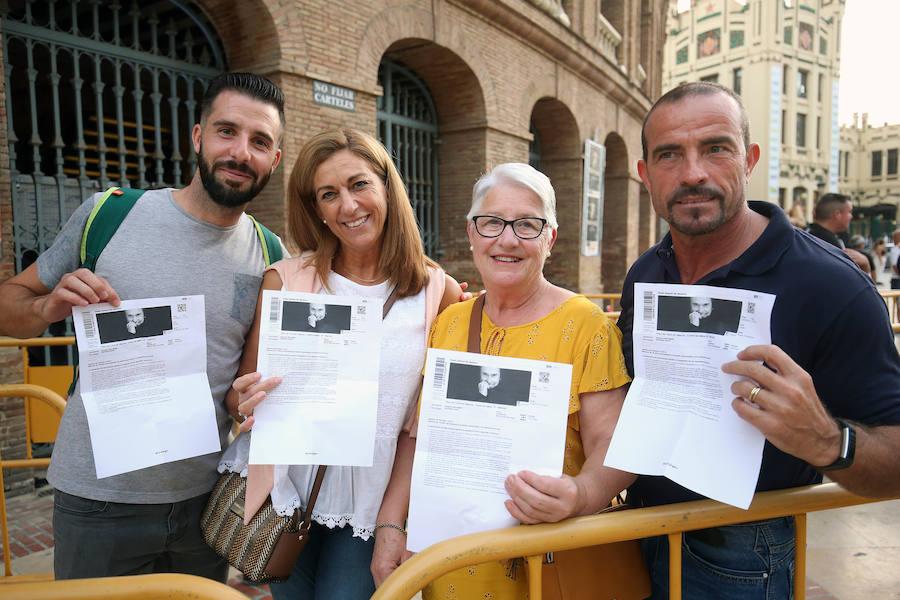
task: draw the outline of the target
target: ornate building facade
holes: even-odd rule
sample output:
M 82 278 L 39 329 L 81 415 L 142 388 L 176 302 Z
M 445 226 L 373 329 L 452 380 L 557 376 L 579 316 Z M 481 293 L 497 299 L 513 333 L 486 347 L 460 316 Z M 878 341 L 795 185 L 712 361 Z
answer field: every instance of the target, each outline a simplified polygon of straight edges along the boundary
M 837 104 L 840 67 L 840 32 L 845 0 L 692 0 L 686 11 L 684 2 L 671 2 L 664 62 L 663 91 L 668 90 L 682 82 L 704 80 L 717 81 L 741 95 L 749 115 L 751 140 L 761 146 L 761 157 L 748 189 L 748 198 L 776 202 L 787 210 L 800 201 L 810 221 L 812 208 L 819 196 L 830 191 L 838 191 L 838 159 L 839 131 Z
M 851 226 L 851 232 L 861 234 L 872 238 L 891 235 L 895 226 L 898 206 L 900 202 L 900 181 L 898 177 L 898 154 L 900 150 L 900 125 L 873 126 L 868 120 L 868 115 L 864 113 L 860 120 L 859 115 L 854 115 L 853 125 L 840 126 L 839 180 L 840 192 L 851 197 L 854 205 L 854 221 Z

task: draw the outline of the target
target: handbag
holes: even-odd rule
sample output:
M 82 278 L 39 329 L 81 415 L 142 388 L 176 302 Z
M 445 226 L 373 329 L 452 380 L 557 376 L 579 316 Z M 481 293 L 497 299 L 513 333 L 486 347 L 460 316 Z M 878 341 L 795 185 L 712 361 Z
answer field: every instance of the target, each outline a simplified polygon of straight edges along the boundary
M 284 581 L 288 578 L 308 539 L 311 516 L 327 467 L 322 465 L 318 467 L 305 514 L 298 507 L 292 516 L 277 515 L 270 496 L 245 526 L 244 519 L 247 479 L 230 471 L 221 475 L 212 492 L 202 515 L 200 525 L 205 541 L 217 554 L 243 573 L 246 579 L 254 583 L 267 583 Z M 399 295 L 396 285 L 383 305 L 382 319 L 386 316 Z
M 248 524 L 244 524 L 244 503 L 247 479 L 237 473 L 227 472 L 221 475 L 213 490 L 200 522 L 202 532 L 206 543 L 232 566 L 243 572 L 246 579 L 255 583 L 267 583 L 287 580 L 309 537 L 310 519 L 327 466 L 319 466 L 309 498 L 305 515 L 298 507 L 292 516 L 284 516 L 276 513 L 269 497 Z
M 541 592 L 543 600 L 642 600 L 650 595 L 651 589 L 649 575 L 638 540 L 628 540 L 620 542 L 598 545 L 547 554 L 544 559 L 541 572 Z M 467 345 L 467 352 L 480 353 L 480 337 L 484 294 L 475 300 L 470 318 Z M 620 503 L 607 508 L 600 512 L 610 512 L 632 508 L 626 504 Z
M 619 542 L 585 547 L 546 554 L 542 567 L 542 600 L 642 600 L 650 596 L 651 586 L 649 575 L 638 540 L 626 540 Z M 601 513 L 629 509 L 628 504 L 617 504 L 604 509 Z

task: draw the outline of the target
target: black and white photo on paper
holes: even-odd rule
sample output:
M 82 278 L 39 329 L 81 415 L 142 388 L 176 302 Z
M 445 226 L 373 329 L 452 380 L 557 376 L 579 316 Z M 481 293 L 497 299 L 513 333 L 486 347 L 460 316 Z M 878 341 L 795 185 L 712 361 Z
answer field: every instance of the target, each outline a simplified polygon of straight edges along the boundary
M 336 304 L 329 304 L 314 302 L 284 301 L 282 305 L 282 331 L 291 331 L 337 334 L 351 329 L 351 306 Z
M 451 362 L 449 365 L 447 390 L 446 397 L 450 399 L 482 402 L 512 406 L 522 402 L 528 402 L 531 388 L 531 371 L 511 369 Z
M 171 306 L 166 306 L 132 308 L 116 311 L 97 313 L 96 315 L 99 338 L 102 344 L 140 338 L 159 336 L 173 328 L 172 321 Z
M 672 296 L 660 294 L 657 298 L 657 331 L 704 333 L 723 335 L 727 332 L 735 333 L 739 330 L 743 302 L 736 300 L 731 300 L 701 296 Z

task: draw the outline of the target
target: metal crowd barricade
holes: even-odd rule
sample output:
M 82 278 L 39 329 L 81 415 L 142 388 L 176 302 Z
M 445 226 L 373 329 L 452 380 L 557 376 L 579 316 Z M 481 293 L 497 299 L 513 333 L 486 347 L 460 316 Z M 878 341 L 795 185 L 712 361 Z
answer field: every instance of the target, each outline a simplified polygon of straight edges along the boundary
M 880 501 L 855 495 L 831 483 L 760 493 L 756 494 L 750 507 L 747 511 L 710 500 L 706 500 L 572 518 L 559 523 L 514 527 L 461 536 L 434 545 L 415 555 L 398 568 L 376 591 L 371 600 L 408 600 L 428 584 L 443 575 L 457 569 L 490 561 L 525 556 L 529 566 L 529 597 L 533 600 L 541 600 L 540 566 L 543 554 L 588 546 L 661 535 L 668 535 L 670 554 L 670 600 L 681 600 L 681 534 L 686 531 L 793 515 L 796 523 L 794 599 L 804 600 L 806 573 L 806 513 Z
M 3 460 L 0 456 L 0 533 L 2 537 L 4 564 L 4 576 L 0 578 L 0 583 L 14 579 L 52 579 L 52 574 L 13 576 L 11 566 L 11 554 L 8 529 L 6 504 L 3 480 L 3 469 L 21 468 L 46 468 L 50 462 L 50 458 L 32 458 Z M 65 400 L 57 393 L 41 386 L 25 384 L 0 385 L 0 397 L 17 397 L 21 396 L 35 399 L 46 404 L 60 416 L 65 408 Z M 4 586 L 4 596 L 6 591 Z
M 884 289 L 879 291 L 879 292 L 886 302 L 892 325 L 893 330 L 896 334 L 900 329 L 900 301 L 898 301 L 898 297 L 900 297 L 900 290 L 888 290 Z
M 237 590 L 217 581 L 187 574 L 150 574 L 118 577 L 20 583 L 11 583 L 0 586 L 0 595 L 6 600 L 155 600 L 163 599 L 174 600 L 247 600 L 247 596 Z
M 53 346 L 63 346 L 76 344 L 74 336 L 42 337 L 22 339 L 0 337 L 0 347 L 22 347 L 23 373 L 24 383 L 38 385 L 54 391 L 65 399 L 73 376 L 73 368 L 67 365 L 49 366 L 32 366 L 28 354 L 28 347 Z M 40 401 L 30 397 L 25 397 L 26 423 L 26 458 L 32 459 L 32 443 L 47 443 L 55 441 L 60 418 L 53 408 Z

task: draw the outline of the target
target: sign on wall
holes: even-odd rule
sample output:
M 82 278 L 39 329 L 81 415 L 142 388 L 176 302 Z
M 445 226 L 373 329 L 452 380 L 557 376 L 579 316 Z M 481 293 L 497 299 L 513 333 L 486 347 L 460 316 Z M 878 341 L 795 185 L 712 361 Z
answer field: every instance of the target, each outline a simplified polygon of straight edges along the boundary
M 838 193 L 839 159 L 839 145 L 840 139 L 838 103 L 839 97 L 839 81 L 835 78 L 832 85 L 832 101 L 830 141 L 830 158 L 829 181 L 828 191 L 834 193 Z
M 313 80 L 313 100 L 315 104 L 333 107 L 351 112 L 355 112 L 355 90 L 329 83 Z
M 778 204 L 780 168 L 780 158 L 782 123 L 782 87 L 783 69 L 781 65 L 775 64 L 771 66 L 770 87 L 770 110 L 768 140 L 768 166 L 767 170 L 768 182 L 768 201 Z
M 602 238 L 603 210 L 604 195 L 603 191 L 606 147 L 591 140 L 586 140 L 585 145 L 584 174 L 583 181 L 581 251 L 584 256 L 598 256 Z

